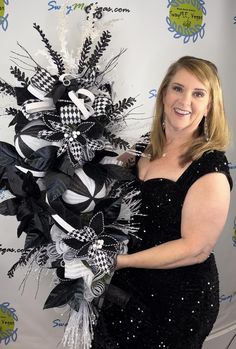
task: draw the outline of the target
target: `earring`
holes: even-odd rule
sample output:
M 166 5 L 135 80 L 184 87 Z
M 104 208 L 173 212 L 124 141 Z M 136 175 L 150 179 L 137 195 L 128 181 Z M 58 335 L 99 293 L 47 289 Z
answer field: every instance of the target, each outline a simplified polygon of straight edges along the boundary
M 204 134 L 206 142 L 210 141 L 209 140 L 209 133 L 207 121 L 207 118 L 208 117 L 204 116 Z
M 162 118 L 161 124 L 162 128 L 163 132 L 165 129 L 165 120 L 163 116 Z

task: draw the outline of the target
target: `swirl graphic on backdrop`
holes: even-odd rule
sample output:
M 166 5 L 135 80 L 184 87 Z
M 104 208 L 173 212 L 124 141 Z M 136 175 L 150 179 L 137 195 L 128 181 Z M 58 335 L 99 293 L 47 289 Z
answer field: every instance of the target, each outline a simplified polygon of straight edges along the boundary
M 236 334 L 234 334 L 232 338 L 231 337 L 230 341 L 225 349 L 229 349 L 230 347 L 233 348 L 231 345 L 234 341 L 235 343 L 236 338 Z
M 1 28 L 5 31 L 7 30 L 8 26 L 8 18 L 9 14 L 4 13 L 7 11 L 5 11 L 6 9 L 6 5 L 9 5 L 9 0 L 0 0 L 0 28 Z
M 174 38 L 177 39 L 183 37 L 183 44 L 188 43 L 191 38 L 194 43 L 199 37 L 203 39 L 205 32 L 205 23 L 203 23 L 203 19 L 206 14 L 206 10 L 204 6 L 205 2 L 202 0 L 168 0 L 169 16 L 166 17 L 166 21 L 168 25 L 168 30 L 174 34 Z
M 17 339 L 17 334 L 18 328 L 15 328 L 15 322 L 18 321 L 18 316 L 16 315 L 16 311 L 15 309 L 10 307 L 10 303 L 9 302 L 5 302 L 1 304 L 0 305 L 0 344 L 4 344 L 7 345 L 11 342 L 15 342 Z

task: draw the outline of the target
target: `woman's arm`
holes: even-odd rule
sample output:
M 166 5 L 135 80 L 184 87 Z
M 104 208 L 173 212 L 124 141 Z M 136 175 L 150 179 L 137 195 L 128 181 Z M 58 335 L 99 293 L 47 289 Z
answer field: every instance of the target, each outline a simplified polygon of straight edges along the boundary
M 200 263 L 207 259 L 215 245 L 224 227 L 228 212 L 230 200 L 230 189 L 228 181 L 225 175 L 221 173 L 210 173 L 200 178 L 192 185 L 187 194 L 184 203 L 182 211 L 181 238 L 177 240 L 170 241 L 143 251 L 127 255 L 119 255 L 117 258 L 117 269 L 129 267 L 135 268 L 164 269 L 173 268 L 188 265 Z

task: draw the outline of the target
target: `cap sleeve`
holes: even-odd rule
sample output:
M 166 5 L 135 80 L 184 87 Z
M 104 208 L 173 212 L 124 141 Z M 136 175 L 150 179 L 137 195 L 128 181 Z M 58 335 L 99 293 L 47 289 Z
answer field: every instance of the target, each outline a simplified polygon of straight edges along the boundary
M 182 179 L 185 183 L 186 186 L 186 179 L 188 183 L 187 187 L 189 188 L 196 180 L 205 175 L 209 173 L 212 173 L 217 172 L 225 174 L 228 180 L 230 187 L 231 191 L 232 190 L 233 184 L 232 178 L 230 174 L 229 166 L 227 158 L 224 153 L 225 152 L 216 150 L 212 150 L 205 153 L 197 160 L 196 160 L 190 165 L 188 173 L 185 174 L 188 176 L 184 176 Z

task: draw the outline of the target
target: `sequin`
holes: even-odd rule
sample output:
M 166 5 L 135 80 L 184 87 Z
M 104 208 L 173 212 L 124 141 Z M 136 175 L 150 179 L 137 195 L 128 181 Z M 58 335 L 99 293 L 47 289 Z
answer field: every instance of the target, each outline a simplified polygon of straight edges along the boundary
M 211 253 L 207 260 L 200 264 L 172 269 L 123 269 L 114 273 L 111 283 L 126 292 L 130 298 L 123 310 L 118 304 L 110 302 L 109 297 L 105 297 L 104 304 L 99 316 L 95 334 L 93 349 L 155 349 L 159 348 L 166 349 L 200 349 L 206 337 L 210 332 L 217 317 L 219 306 L 219 293 L 218 274 L 213 253 Z M 176 239 L 180 238 L 181 212 L 184 200 L 190 186 L 199 178 L 207 173 L 216 172 L 225 173 L 231 186 L 232 182 L 224 152 L 212 151 L 203 155 L 200 159 L 193 162 L 176 182 L 163 179 L 158 179 L 144 182 L 137 180 L 137 185 L 141 191 L 142 205 L 142 212 L 146 214 L 141 218 L 141 228 L 138 234 L 138 239 L 130 241 L 129 248 L 130 253 L 140 251 Z

